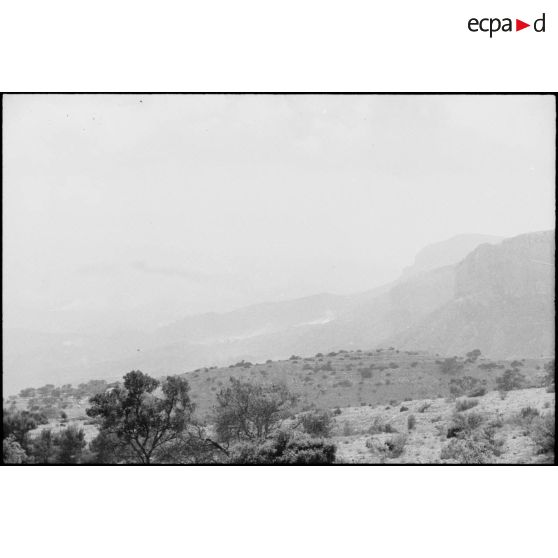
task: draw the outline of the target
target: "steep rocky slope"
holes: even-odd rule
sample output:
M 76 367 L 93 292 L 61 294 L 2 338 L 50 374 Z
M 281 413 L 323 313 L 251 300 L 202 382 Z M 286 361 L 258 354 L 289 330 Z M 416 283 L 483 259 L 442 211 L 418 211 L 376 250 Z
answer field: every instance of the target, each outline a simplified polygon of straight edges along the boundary
M 512 237 L 497 245 L 481 245 L 455 267 L 454 293 L 452 297 L 418 323 L 392 336 L 389 340 L 392 344 L 404 348 L 419 348 L 449 354 L 459 353 L 471 347 L 477 347 L 490 356 L 499 358 L 532 357 L 554 355 L 554 230 Z

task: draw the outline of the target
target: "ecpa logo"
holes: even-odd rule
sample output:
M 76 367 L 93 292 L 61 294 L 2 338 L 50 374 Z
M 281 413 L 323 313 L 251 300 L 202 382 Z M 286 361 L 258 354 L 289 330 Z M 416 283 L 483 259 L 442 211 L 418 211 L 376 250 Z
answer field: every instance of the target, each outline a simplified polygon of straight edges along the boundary
M 491 39 L 495 32 L 510 32 L 514 31 L 512 22 L 512 18 L 484 18 L 480 19 L 472 18 L 468 22 L 468 29 L 472 32 L 488 32 Z M 532 27 L 535 32 L 545 32 L 545 12 L 542 16 L 534 21 Z M 531 27 L 531 24 L 525 22 L 519 19 L 515 19 L 515 32 Z

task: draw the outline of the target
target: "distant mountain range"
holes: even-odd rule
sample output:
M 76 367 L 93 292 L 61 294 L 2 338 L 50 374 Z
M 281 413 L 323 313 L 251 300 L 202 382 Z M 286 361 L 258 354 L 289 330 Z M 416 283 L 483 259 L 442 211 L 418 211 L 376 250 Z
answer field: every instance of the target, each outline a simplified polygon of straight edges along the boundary
M 221 314 L 212 313 L 188 317 L 149 333 L 125 332 L 116 337 L 60 336 L 13 330 L 4 331 L 4 350 L 5 390 L 46 383 L 75 383 L 92 378 L 117 378 L 130 369 L 139 368 L 154 375 L 179 373 L 203 366 L 223 365 L 243 359 L 253 361 L 285 359 L 293 354 L 305 355 L 334 350 L 393 346 L 402 349 L 425 350 L 446 355 L 461 354 L 474 348 L 493 358 L 536 357 L 554 355 L 554 230 L 527 234 L 508 239 L 482 235 L 461 235 L 425 248 L 395 282 L 366 292 L 347 296 L 324 294 L 283 302 L 260 304 Z

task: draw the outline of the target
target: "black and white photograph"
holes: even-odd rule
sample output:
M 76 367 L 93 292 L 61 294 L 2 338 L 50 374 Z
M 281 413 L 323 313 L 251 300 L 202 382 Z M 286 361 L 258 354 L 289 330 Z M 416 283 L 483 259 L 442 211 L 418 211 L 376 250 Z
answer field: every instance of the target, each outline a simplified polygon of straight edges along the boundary
M 43 94 L 4 94 L 2 98 L 3 300 L 3 463 L 11 465 L 547 465 L 555 461 L 555 247 L 556 97 L 551 94 L 140 94 Z

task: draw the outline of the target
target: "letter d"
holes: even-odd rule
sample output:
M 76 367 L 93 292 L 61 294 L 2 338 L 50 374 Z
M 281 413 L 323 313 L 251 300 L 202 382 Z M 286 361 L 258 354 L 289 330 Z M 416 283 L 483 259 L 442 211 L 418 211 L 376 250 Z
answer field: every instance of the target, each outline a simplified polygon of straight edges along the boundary
M 545 32 L 545 13 L 543 13 L 542 17 L 534 21 L 533 27 L 536 32 Z M 539 29 L 538 25 L 540 21 L 541 22 L 541 26 Z

